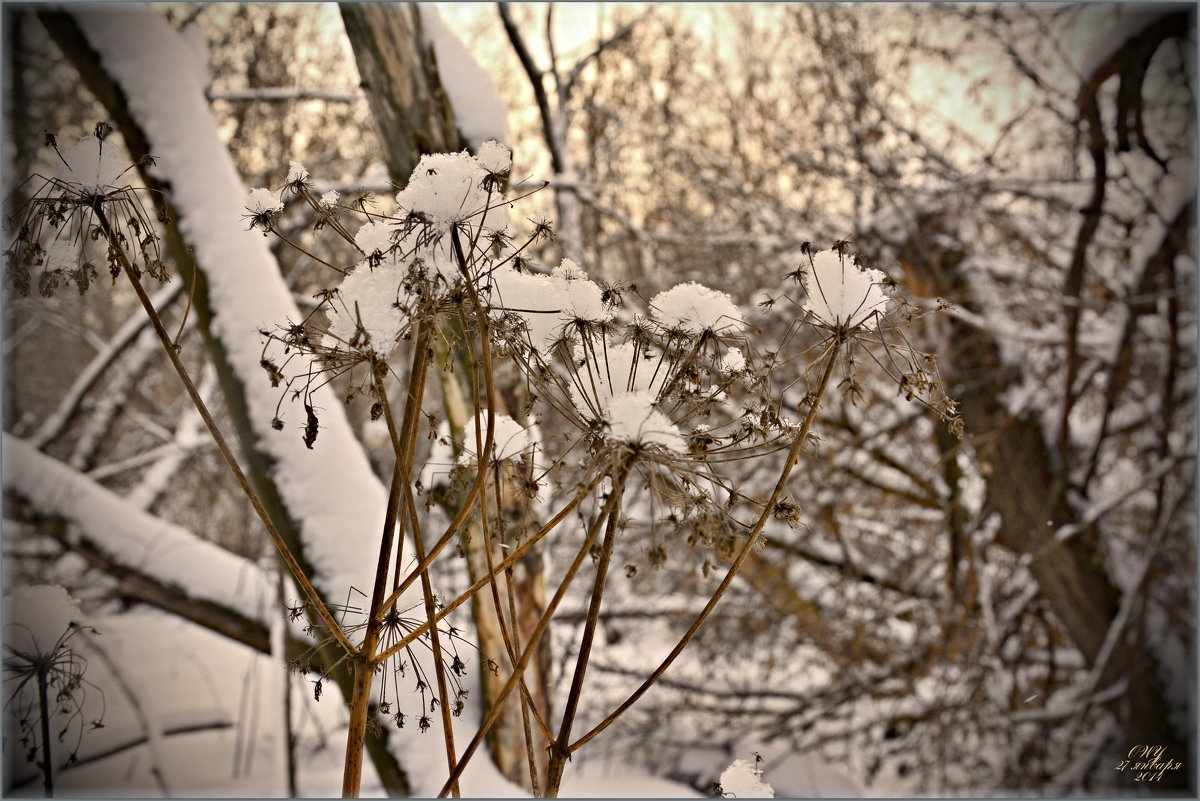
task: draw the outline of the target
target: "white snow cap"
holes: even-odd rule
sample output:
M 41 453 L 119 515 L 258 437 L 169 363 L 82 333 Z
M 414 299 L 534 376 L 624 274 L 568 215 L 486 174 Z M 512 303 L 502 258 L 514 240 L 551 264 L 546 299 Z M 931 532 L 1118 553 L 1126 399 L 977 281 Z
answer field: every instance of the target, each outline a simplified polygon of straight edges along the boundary
M 373 268 L 363 263 L 351 274 L 345 278 L 339 288 L 334 314 L 330 315 L 329 331 L 335 340 L 327 344 L 345 349 L 371 351 L 386 357 L 395 347 L 408 318 L 397 304 L 406 269 L 395 259 L 389 257 Z M 368 338 L 366 342 L 360 341 L 363 332 Z
M 296 182 L 307 182 L 309 179 L 309 172 L 302 164 L 296 161 L 289 161 L 289 171 L 286 180 L 289 184 Z
M 258 188 L 248 191 L 244 207 L 252 214 L 257 215 L 267 213 L 276 213 L 282 211 L 284 205 L 277 193 L 265 188 Z
M 612 437 L 639 445 L 658 445 L 674 453 L 687 454 L 687 444 L 669 418 L 654 407 L 654 394 L 647 391 L 622 393 L 609 401 L 607 415 Z
M 355 243 L 367 257 L 377 253 L 382 254 L 387 253 L 392 246 L 392 237 L 393 229 L 385 223 L 371 221 L 361 226 L 355 236 Z
M 507 146 L 495 140 L 488 140 L 480 146 L 477 157 L 481 165 L 490 173 L 500 175 L 510 172 L 512 167 L 511 151 Z
M 465 152 L 424 154 L 411 175 L 407 186 L 396 195 L 396 201 L 402 210 L 419 214 L 435 224 L 444 225 L 470 220 L 473 225 L 495 230 L 506 228 L 508 207 L 501 196 L 484 188 L 484 182 L 489 173 L 478 159 Z
M 531 345 L 545 356 L 563 333 L 565 326 L 575 320 L 603 323 L 612 319 L 612 310 L 602 301 L 602 291 L 575 262 L 565 259 L 549 276 L 517 271 L 506 265 L 492 271 L 491 305 L 499 312 L 511 311 L 523 319 L 527 327 Z
M 123 175 L 131 165 L 115 144 L 103 142 L 92 134 L 81 137 L 75 145 L 61 154 L 66 163 L 60 165 L 58 178 L 73 188 L 92 194 L 113 192 L 127 183 Z
M 820 251 L 813 256 L 811 269 L 808 273 L 806 284 L 808 298 L 803 307 L 821 322 L 832 327 L 845 326 L 849 328 L 862 327 L 869 330 L 877 327 L 877 316 L 873 312 L 885 313 L 888 299 L 881 288 L 886 276 L 879 270 L 858 268 L 834 251 Z
M 15 651 L 27 655 L 47 655 L 52 653 L 59 641 L 67 632 L 71 622 L 79 617 L 78 602 L 73 599 L 63 587 L 54 585 L 39 585 L 17 588 L 5 597 L 3 642 Z
M 738 334 L 745 328 L 745 321 L 740 310 L 727 293 L 711 289 L 695 282 L 686 282 L 658 294 L 650 302 L 653 317 L 668 328 L 677 328 L 697 335 L 709 331 L 718 334 Z
M 745 357 L 739 348 L 734 347 L 729 349 L 722 358 L 720 368 L 723 372 L 730 373 L 734 373 L 739 372 L 745 369 L 746 365 Z
M 725 798 L 775 798 L 775 793 L 771 786 L 762 781 L 762 772 L 754 765 L 742 759 L 737 759 L 720 775 L 719 782 Z

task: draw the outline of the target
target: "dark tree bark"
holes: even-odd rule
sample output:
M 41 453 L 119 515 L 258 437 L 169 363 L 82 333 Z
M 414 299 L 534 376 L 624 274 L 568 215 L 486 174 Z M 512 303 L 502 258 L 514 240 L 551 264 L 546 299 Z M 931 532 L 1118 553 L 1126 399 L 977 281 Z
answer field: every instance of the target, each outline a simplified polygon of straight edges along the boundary
M 1001 401 L 1010 385 L 1021 377 L 1002 363 L 998 342 L 986 331 L 952 318 L 940 362 L 948 393 L 959 402 L 968 434 L 978 441 L 977 454 L 987 481 L 984 509 L 999 515 L 998 543 L 1028 558 L 1028 568 L 1039 585 L 1039 590 L 1090 666 L 1096 663 L 1123 599 L 1107 573 L 1094 526 L 1062 542 L 1054 539 L 1060 527 L 1082 523 L 1067 496 L 1068 482 L 1056 450 L 1046 441 L 1040 423 L 1031 412 L 1014 417 Z M 1115 746 L 1121 753 L 1136 744 L 1166 745 L 1172 754 L 1185 755 L 1186 737 L 1172 728 L 1154 655 L 1119 638 L 1096 690 L 1127 679 L 1127 693 L 1110 704 L 1124 725 L 1124 739 Z M 910 285 L 918 295 L 946 298 L 966 308 L 978 307 L 958 269 L 966 254 L 938 246 L 937 219 L 925 219 L 903 247 L 901 261 Z M 1163 780 L 1187 781 L 1186 773 L 1177 771 Z
M 456 127 L 451 106 L 441 83 L 432 47 L 424 40 L 419 9 L 413 4 L 366 3 L 343 3 L 340 8 L 347 35 L 354 51 L 362 83 L 378 128 L 386 163 L 393 181 L 403 186 L 422 154 L 460 150 L 466 146 Z

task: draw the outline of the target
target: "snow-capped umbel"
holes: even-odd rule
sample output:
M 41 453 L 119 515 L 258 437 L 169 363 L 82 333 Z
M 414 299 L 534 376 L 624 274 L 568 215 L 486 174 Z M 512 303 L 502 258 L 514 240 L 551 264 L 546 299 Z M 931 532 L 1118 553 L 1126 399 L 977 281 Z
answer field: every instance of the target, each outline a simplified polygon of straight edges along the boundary
M 571 335 L 568 327 L 572 322 L 583 321 L 600 324 L 610 321 L 613 315 L 611 309 L 603 302 L 602 291 L 574 261 L 564 260 L 549 276 L 517 271 L 507 266 L 497 268 L 492 274 L 491 304 L 497 311 L 514 313 L 525 321 L 531 346 L 547 357 L 551 348 L 564 334 Z
M 736 373 L 745 369 L 746 365 L 745 357 L 739 348 L 730 348 L 723 357 L 721 361 L 720 368 L 723 372 L 730 373 Z
M 258 188 L 248 191 L 244 207 L 253 215 L 259 215 L 277 213 L 283 211 L 283 203 L 277 193 L 265 188 Z
M 647 362 L 638 355 L 638 350 L 632 342 L 616 342 L 609 339 L 603 344 L 593 344 L 587 349 L 577 344 L 574 350 L 575 360 L 583 365 L 580 369 L 581 379 L 571 385 L 571 396 L 576 409 L 586 417 L 606 413 L 613 398 L 632 392 L 647 392 L 656 398 L 666 378 L 667 371 L 656 369 L 657 361 Z
M 296 161 L 289 161 L 289 171 L 286 180 L 287 184 L 304 183 L 309 180 L 309 172 L 303 165 Z
M 711 289 L 695 282 L 686 282 L 655 295 L 650 304 L 654 318 L 668 328 L 685 331 L 697 335 L 709 332 L 722 335 L 736 334 L 744 330 L 745 322 L 741 311 L 727 293 Z
M 623 393 L 612 398 L 609 402 L 606 416 L 610 427 L 611 436 L 615 439 L 642 446 L 657 445 L 680 455 L 687 454 L 686 442 L 670 419 L 654 407 L 654 393 L 647 391 Z
M 116 146 L 111 143 L 104 143 L 95 136 L 89 134 L 80 138 L 76 144 L 61 154 L 64 163 L 59 167 L 58 178 L 73 188 L 91 194 L 106 194 L 121 188 L 126 182 L 123 174 L 129 169 L 129 164 Z
M 355 236 L 355 244 L 361 250 L 363 254 L 369 257 L 375 254 L 386 254 L 392 246 L 392 233 L 394 229 L 385 223 L 377 222 L 368 222 L 361 226 Z
M 803 308 L 823 324 L 833 327 L 876 329 L 879 315 L 885 313 L 888 299 L 881 287 L 886 277 L 880 270 L 860 269 L 833 251 L 822 251 L 815 254 L 806 282 L 808 297 Z
M 387 356 L 394 348 L 406 322 L 405 314 L 397 306 L 398 293 L 405 276 L 405 270 L 395 258 L 385 258 L 376 265 L 370 267 L 363 263 L 351 274 L 345 278 L 339 288 L 334 314 L 330 318 L 329 332 L 333 340 L 330 344 L 345 349 L 374 352 L 381 356 Z
M 487 172 L 497 175 L 502 175 L 510 172 L 512 165 L 511 152 L 508 147 L 494 140 L 485 141 L 480 147 L 477 156 L 479 162 Z
M 719 784 L 726 797 L 742 799 L 747 798 L 775 798 L 774 788 L 762 781 L 762 772 L 753 765 L 742 759 L 737 759 L 720 775 Z
M 403 212 L 416 214 L 435 224 L 448 226 L 455 223 L 470 220 L 472 225 L 494 230 L 503 230 L 507 224 L 507 205 L 497 193 L 488 191 L 484 185 L 489 172 L 478 159 L 464 152 L 429 154 L 423 156 L 414 170 L 406 187 L 397 194 L 396 201 Z

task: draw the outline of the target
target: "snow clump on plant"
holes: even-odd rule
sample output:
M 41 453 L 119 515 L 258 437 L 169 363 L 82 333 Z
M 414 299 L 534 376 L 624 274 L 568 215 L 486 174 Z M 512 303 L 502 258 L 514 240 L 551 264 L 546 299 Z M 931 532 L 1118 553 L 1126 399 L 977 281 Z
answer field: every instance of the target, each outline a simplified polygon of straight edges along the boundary
M 775 798 L 774 789 L 768 784 L 762 781 L 762 771 L 752 764 L 742 759 L 737 759 L 720 775 L 719 782 L 724 798 Z
M 488 140 L 481 145 L 477 157 L 478 161 L 488 173 L 495 175 L 502 175 L 510 172 L 512 167 L 511 152 L 506 146 L 494 140 Z
M 91 133 L 80 138 L 76 144 L 61 154 L 62 162 L 59 171 L 59 179 L 68 186 L 88 194 L 106 194 L 120 187 L 124 173 L 130 168 L 128 163 L 117 147 L 111 145 L 106 148 L 103 141 Z
M 414 170 L 406 187 L 396 195 L 396 201 L 402 212 L 416 216 L 437 226 L 448 226 L 470 220 L 477 227 L 501 230 L 507 226 L 507 205 L 499 195 L 489 187 L 488 179 L 491 172 L 482 162 L 465 151 L 460 153 L 427 154 L 423 156 Z M 497 163 L 494 154 L 489 151 L 489 162 L 493 167 Z
M 605 324 L 613 318 L 612 308 L 604 302 L 601 288 L 573 261 L 565 258 L 550 275 L 521 272 L 507 265 L 497 268 L 491 275 L 491 302 L 494 310 L 502 314 L 510 314 L 522 321 L 528 336 L 528 345 L 547 359 L 555 344 L 561 340 L 575 338 L 570 325 L 582 323 Z
M 660 293 L 652 299 L 650 305 L 657 320 L 669 329 L 675 329 L 698 335 L 710 332 L 719 335 L 738 334 L 745 328 L 745 322 L 741 311 L 727 293 L 711 289 L 695 282 L 686 282 Z
M 843 328 L 848 330 L 860 327 L 869 330 L 877 327 L 879 317 L 886 312 L 888 299 L 882 288 L 886 276 L 879 270 L 861 268 L 852 264 L 847 266 L 845 257 L 833 251 L 821 251 L 814 255 L 806 283 L 808 298 L 802 308 L 822 324 L 833 329 Z
M 606 414 L 612 438 L 638 446 L 660 446 L 670 452 L 681 455 L 687 454 L 687 445 L 677 428 L 667 416 L 654 408 L 654 396 L 650 391 L 620 393 L 609 402 Z

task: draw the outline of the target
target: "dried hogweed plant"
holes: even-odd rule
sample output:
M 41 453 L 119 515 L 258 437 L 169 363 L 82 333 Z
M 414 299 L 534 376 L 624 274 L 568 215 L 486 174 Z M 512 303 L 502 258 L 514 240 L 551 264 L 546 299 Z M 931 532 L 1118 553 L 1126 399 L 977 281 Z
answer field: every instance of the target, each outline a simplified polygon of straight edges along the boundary
M 94 684 L 86 679 L 87 660 L 76 648 L 73 639 L 82 632 L 95 633 L 94 629 L 76 622 L 78 606 L 63 587 L 40 585 L 18 588 L 5 598 L 4 654 L 3 667 L 7 697 L 5 707 L 16 721 L 26 762 L 37 766 L 43 775 L 43 788 L 47 797 L 53 796 L 54 761 L 52 754 L 56 743 L 67 747 L 66 767 L 74 765 L 85 732 L 102 728 L 103 709 L 96 715 L 85 709 L 89 690 L 96 692 L 103 708 L 103 695 Z
M 372 706 L 400 727 L 413 720 L 422 732 L 441 724 L 448 776 L 441 794 L 457 794 L 461 774 L 507 708 L 520 708 L 528 785 L 536 795 L 557 796 L 568 760 L 633 705 L 687 648 L 773 520 L 793 523 L 804 514 L 784 493 L 840 367 L 844 391 L 855 394 L 862 358 L 871 358 L 910 398 L 929 404 L 953 429 L 962 427 L 941 388 L 933 361 L 910 345 L 903 328 L 919 312 L 890 296 L 884 273 L 861 266 L 843 242 L 826 252 L 807 247 L 786 297 L 798 313 L 775 349 L 767 349 L 728 294 L 691 282 L 668 288 L 633 309 L 631 289 L 597 283 L 573 260 L 546 270 L 529 258 L 535 244 L 553 234 L 548 222 L 536 218 L 528 236 L 516 238 L 505 191 L 511 162 L 507 148 L 489 141 L 477 152 L 424 155 L 389 214 L 376 213 L 363 198 L 347 204 L 333 191 L 317 197 L 307 170 L 294 162 L 280 190 L 255 189 L 246 197 L 247 226 L 304 249 L 279 230 L 286 201 L 298 201 L 312 213 L 314 232 L 340 237 L 356 253 L 353 265 L 325 262 L 339 282 L 320 290 L 308 315 L 264 332 L 261 366 L 280 395 L 272 426 L 285 437 L 292 417 L 308 448 L 319 451 L 321 398 L 334 386 L 346 401 L 365 397 L 390 446 L 392 471 L 373 584 L 361 603 L 334 606 L 323 601 L 290 553 L 232 458 L 226 458 L 306 596 L 291 612 L 309 616 L 318 641 L 335 641 L 354 676 L 342 792 L 357 796 Z M 726 573 L 669 653 L 630 696 L 603 715 L 579 714 L 617 539 L 634 535 L 637 519 L 661 520 L 699 546 L 721 551 Z M 557 610 L 588 566 L 592 577 L 575 660 L 554 715 L 529 678 Z M 99 213 L 115 194 L 85 191 L 72 196 L 99 219 L 98 236 L 135 287 L 188 391 L 224 452 L 228 453 L 145 296 L 129 245 Z M 556 583 L 535 601 L 515 590 L 515 567 L 549 539 L 574 552 Z M 489 678 L 479 726 L 465 747 L 455 742 L 452 720 L 468 702 L 468 664 Z M 470 584 L 449 599 L 435 592 L 433 566 L 465 560 Z M 45 266 L 30 250 L 45 234 L 37 226 L 23 229 L 11 255 Z M 750 487 L 740 479 L 745 464 L 774 464 L 773 479 Z M 447 618 L 467 601 L 475 611 L 477 638 Z M 505 411 L 498 405 L 516 378 L 523 402 Z M 440 409 L 426 408 L 430 383 L 440 388 Z M 484 648 L 483 613 L 497 629 Z M 313 680 L 317 697 L 328 670 Z

